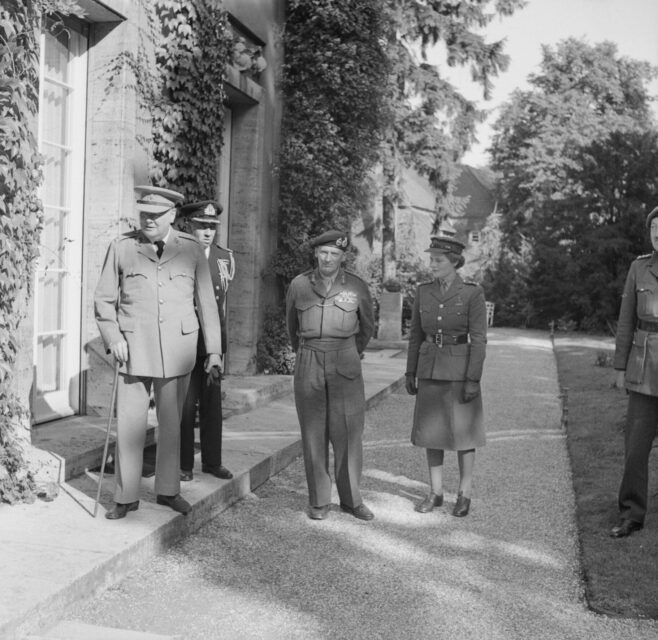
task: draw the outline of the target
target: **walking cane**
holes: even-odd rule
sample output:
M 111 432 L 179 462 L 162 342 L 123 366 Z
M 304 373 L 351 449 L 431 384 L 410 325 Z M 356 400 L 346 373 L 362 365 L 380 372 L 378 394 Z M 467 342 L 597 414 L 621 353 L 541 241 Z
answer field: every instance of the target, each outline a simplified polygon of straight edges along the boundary
M 96 498 L 93 515 L 94 519 L 96 517 L 99 503 L 106 461 L 108 450 L 111 427 L 116 401 L 117 388 L 120 363 L 117 359 L 115 365 L 111 399 L 104 448 L 103 454 Z

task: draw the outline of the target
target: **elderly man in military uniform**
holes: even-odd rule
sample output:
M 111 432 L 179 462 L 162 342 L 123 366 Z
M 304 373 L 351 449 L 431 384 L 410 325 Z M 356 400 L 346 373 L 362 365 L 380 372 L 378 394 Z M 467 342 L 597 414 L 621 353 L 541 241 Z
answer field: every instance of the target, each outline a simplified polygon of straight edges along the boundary
M 318 267 L 296 277 L 290 284 L 286 298 L 288 334 L 296 356 L 294 379 L 294 394 L 301 430 L 303 451 L 309 495 L 308 516 L 313 519 L 325 519 L 330 508 L 331 482 L 329 471 L 329 442 L 333 448 L 335 463 L 335 476 L 341 509 L 360 519 L 370 520 L 375 516 L 363 502 L 360 491 L 362 467 L 362 440 L 365 412 L 364 384 L 361 367 L 361 355 L 372 335 L 374 327 L 373 307 L 367 284 L 357 276 L 342 268 L 349 242 L 346 235 L 338 231 L 327 231 L 311 241 Z
M 648 504 L 649 457 L 658 429 L 658 206 L 647 215 L 646 223 L 653 249 L 653 253 L 640 256 L 631 264 L 626 280 L 621 302 L 616 335 L 616 345 L 613 366 L 618 371 L 614 386 L 628 390 L 628 406 L 625 429 L 625 464 L 618 496 L 619 522 L 609 533 L 616 538 L 626 537 L 643 528 Z
M 117 393 L 117 432 L 115 474 L 115 506 L 105 514 L 108 519 L 119 519 L 137 509 L 150 394 L 153 388 L 158 422 L 158 440 L 155 477 L 156 502 L 186 515 L 192 508 L 180 495 L 179 459 L 181 415 L 191 372 L 195 363 L 199 327 L 203 331 L 207 352 L 205 368 L 217 378 L 221 375 L 221 332 L 207 260 L 200 245 L 193 237 L 172 228 L 177 206 L 184 197 L 175 191 L 155 187 L 136 187 L 140 229 L 111 241 L 95 293 L 95 316 L 105 347 L 121 365 Z
M 181 481 L 193 480 L 194 454 L 194 432 L 198 407 L 202 471 L 221 479 L 229 479 L 234 476 L 222 463 L 222 400 L 221 377 L 210 383 L 205 370 L 205 356 L 206 350 L 203 335 L 199 334 L 196 363 L 192 372 L 181 422 L 181 452 L 180 457 Z M 179 212 L 189 233 L 200 243 L 207 258 L 213 285 L 216 305 L 221 324 L 222 352 L 226 354 L 227 342 L 225 315 L 225 300 L 229 285 L 235 274 L 235 265 L 232 252 L 219 245 L 217 234 L 223 207 L 211 199 L 184 205 Z

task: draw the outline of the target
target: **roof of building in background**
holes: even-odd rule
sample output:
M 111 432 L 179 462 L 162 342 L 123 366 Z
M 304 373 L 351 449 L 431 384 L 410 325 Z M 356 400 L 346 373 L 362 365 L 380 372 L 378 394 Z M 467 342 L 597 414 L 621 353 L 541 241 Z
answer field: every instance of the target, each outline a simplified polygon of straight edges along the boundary
M 453 220 L 459 220 L 469 228 L 475 227 L 480 228 L 488 216 L 496 210 L 495 185 L 494 176 L 489 170 L 462 165 L 462 170 L 456 184 L 455 197 L 467 199 L 463 211 L 455 212 L 449 216 Z M 409 167 L 403 174 L 401 196 L 399 207 L 418 211 L 433 214 L 435 209 L 435 197 L 433 189 L 426 178 Z
M 484 221 L 496 209 L 495 184 L 493 175 L 487 170 L 474 168 L 463 164 L 461 173 L 457 181 L 455 196 L 462 198 L 469 198 L 462 213 L 455 215 L 456 218 Z

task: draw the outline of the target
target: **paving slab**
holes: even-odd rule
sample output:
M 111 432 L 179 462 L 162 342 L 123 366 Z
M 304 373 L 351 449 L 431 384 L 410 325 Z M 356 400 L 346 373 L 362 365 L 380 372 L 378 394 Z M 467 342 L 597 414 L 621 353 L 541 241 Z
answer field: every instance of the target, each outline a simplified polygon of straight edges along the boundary
M 197 454 L 194 479 L 182 485 L 182 494 L 193 506 L 192 512 L 185 517 L 155 503 L 154 478 L 143 478 L 139 509 L 120 522 L 107 521 L 104 508 L 112 504 L 112 477 L 107 477 L 103 484 L 97 518 L 93 517 L 98 474 L 87 469 L 80 476 L 61 483 L 60 495 L 51 502 L 38 501 L 30 505 L 0 506 L 0 639 L 21 640 L 47 627 L 67 607 L 114 584 L 139 565 L 198 528 L 284 468 L 301 454 L 301 443 L 290 377 L 276 381 L 268 395 L 266 380 L 263 375 L 262 385 L 256 385 L 249 411 L 233 415 L 224 423 L 223 462 L 235 473 L 232 480 L 221 480 L 200 472 L 200 461 Z M 367 403 L 370 407 L 403 384 L 405 361 L 397 349 L 367 351 L 363 364 Z M 99 430 L 93 422 L 89 429 Z

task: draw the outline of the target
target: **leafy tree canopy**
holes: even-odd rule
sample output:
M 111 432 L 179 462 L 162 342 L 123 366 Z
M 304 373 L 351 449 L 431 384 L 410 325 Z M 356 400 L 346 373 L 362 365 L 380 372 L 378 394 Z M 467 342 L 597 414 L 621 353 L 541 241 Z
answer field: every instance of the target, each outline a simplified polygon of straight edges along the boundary
M 606 328 L 614 319 L 618 306 L 618 298 L 630 259 L 646 248 L 643 225 L 646 209 L 655 205 L 658 188 L 658 178 L 652 169 L 658 159 L 657 132 L 651 114 L 647 85 L 657 71 L 648 63 L 619 56 L 615 45 L 607 41 L 593 46 L 581 40 L 567 39 L 553 48 L 544 46 L 541 72 L 530 77 L 531 90 L 516 92 L 502 110 L 495 128 L 492 150 L 493 168 L 500 173 L 500 201 L 507 248 L 517 252 L 525 241 L 532 247 L 526 291 L 528 323 L 544 327 L 549 320 L 567 319 L 584 328 Z

